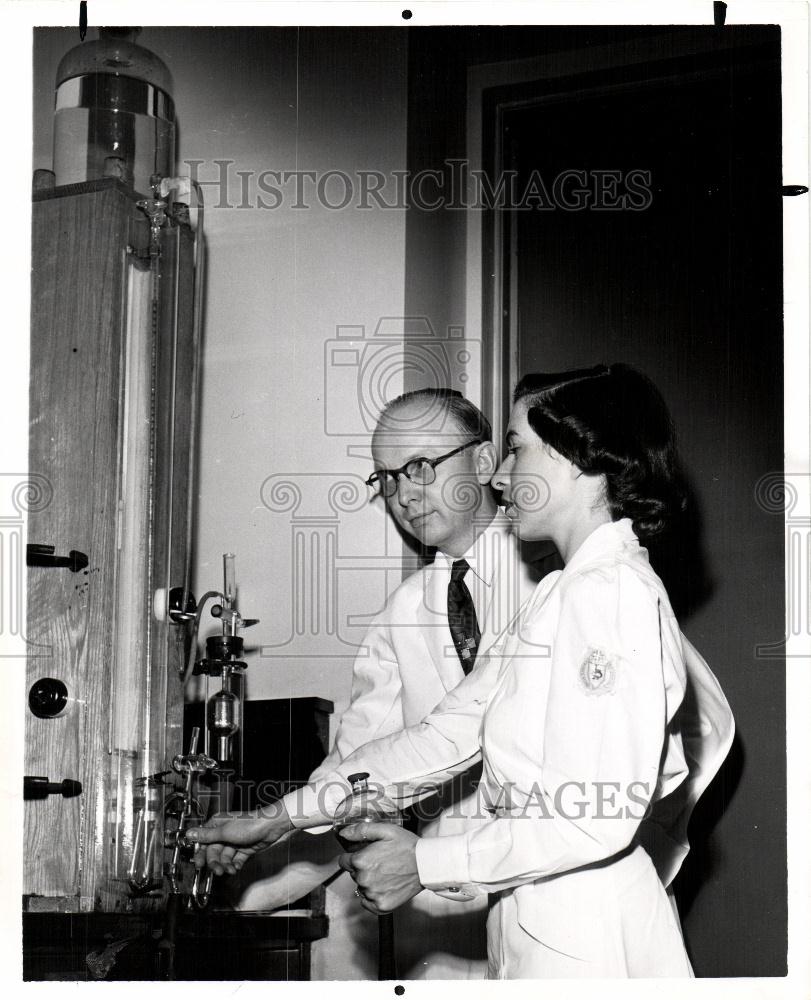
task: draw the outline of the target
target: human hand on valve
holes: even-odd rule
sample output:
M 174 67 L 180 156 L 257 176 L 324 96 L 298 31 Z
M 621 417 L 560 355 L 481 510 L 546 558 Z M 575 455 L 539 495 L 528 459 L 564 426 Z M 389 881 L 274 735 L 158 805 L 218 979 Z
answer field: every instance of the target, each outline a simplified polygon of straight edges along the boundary
M 423 887 L 419 880 L 416 858 L 416 846 L 420 838 L 416 835 L 393 823 L 360 823 L 345 827 L 341 831 L 341 839 L 369 844 L 356 852 L 342 854 L 338 860 L 339 866 L 350 873 L 357 886 L 356 892 L 364 908 L 374 913 L 383 913 L 392 911 L 420 892 Z
M 283 803 L 279 801 L 261 808 L 235 816 L 227 813 L 216 814 L 202 826 L 187 831 L 185 836 L 188 841 L 202 846 L 194 855 L 194 864 L 199 869 L 207 866 L 215 874 L 236 874 L 250 857 L 271 846 L 292 829 L 293 825 Z

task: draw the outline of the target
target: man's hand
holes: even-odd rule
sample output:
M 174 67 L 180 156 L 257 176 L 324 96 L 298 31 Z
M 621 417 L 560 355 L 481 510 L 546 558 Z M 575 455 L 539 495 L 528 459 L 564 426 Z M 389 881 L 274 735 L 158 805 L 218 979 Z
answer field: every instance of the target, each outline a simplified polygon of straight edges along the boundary
M 198 869 L 207 865 L 214 874 L 236 874 L 251 856 L 271 846 L 293 827 L 283 803 L 279 801 L 261 809 L 235 816 L 224 813 L 215 815 L 202 826 L 189 830 L 186 834 L 187 841 L 201 845 L 194 855 L 194 863 Z
M 339 859 L 339 866 L 350 873 L 357 884 L 361 904 L 368 910 L 375 913 L 390 912 L 420 892 L 423 887 L 419 881 L 416 859 L 416 847 L 419 837 L 392 823 L 360 823 L 344 828 L 341 832 L 342 839 L 369 843 L 361 850 L 353 854 L 345 853 Z

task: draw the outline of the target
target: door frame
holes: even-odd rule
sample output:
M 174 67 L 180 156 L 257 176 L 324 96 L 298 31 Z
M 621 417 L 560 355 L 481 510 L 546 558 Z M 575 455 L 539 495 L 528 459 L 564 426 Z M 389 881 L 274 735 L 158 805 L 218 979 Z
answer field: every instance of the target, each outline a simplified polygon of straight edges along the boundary
M 508 394 L 517 380 L 518 333 L 514 310 L 510 308 L 515 289 L 515 268 L 509 267 L 514 232 L 509 211 L 477 206 L 474 180 L 477 170 L 493 179 L 501 177 L 507 168 L 503 138 L 504 116 L 510 109 L 624 90 L 679 77 L 703 78 L 717 72 L 707 61 L 712 55 L 738 49 L 743 55 L 754 53 L 763 43 L 763 25 L 737 27 L 723 31 L 703 26 L 598 46 L 554 52 L 539 57 L 472 66 L 467 71 L 466 157 L 469 171 L 466 218 L 465 323 L 468 338 L 481 343 L 480 405 L 491 421 L 494 440 L 499 444 L 505 436 Z M 642 78 L 632 82 L 618 80 L 619 71 L 645 72 Z M 684 62 L 698 57 L 708 63 L 705 68 L 689 70 Z

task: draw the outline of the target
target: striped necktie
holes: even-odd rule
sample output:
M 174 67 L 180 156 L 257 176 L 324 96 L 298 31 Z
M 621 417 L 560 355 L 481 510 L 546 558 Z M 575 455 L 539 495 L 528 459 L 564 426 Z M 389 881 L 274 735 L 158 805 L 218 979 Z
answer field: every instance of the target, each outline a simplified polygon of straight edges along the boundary
M 476 655 L 481 636 L 472 597 L 463 579 L 470 566 L 465 559 L 460 559 L 453 562 L 447 597 L 448 621 L 450 630 L 464 673 L 469 673 L 475 662 Z

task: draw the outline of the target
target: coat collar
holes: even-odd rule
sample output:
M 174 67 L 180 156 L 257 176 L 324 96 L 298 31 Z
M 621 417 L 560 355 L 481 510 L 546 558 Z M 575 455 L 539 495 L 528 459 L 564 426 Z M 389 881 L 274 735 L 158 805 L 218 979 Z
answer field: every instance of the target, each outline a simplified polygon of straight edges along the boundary
M 643 552 L 647 558 L 647 552 L 640 545 L 629 518 L 624 518 L 617 521 L 603 524 L 597 528 L 585 539 L 564 568 L 563 577 L 569 577 L 577 573 L 586 566 L 621 553 L 631 557 Z
M 506 548 L 512 544 L 515 548 L 515 541 L 510 538 L 511 523 L 500 507 L 492 520 L 476 539 L 469 549 L 462 556 L 469 564 L 471 572 L 475 573 L 479 580 L 487 586 L 492 586 L 494 575 L 499 564 L 506 555 Z M 436 570 L 443 571 L 450 577 L 451 568 L 456 558 L 437 550 L 433 565 Z

